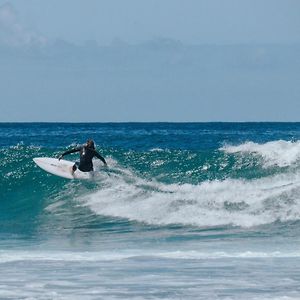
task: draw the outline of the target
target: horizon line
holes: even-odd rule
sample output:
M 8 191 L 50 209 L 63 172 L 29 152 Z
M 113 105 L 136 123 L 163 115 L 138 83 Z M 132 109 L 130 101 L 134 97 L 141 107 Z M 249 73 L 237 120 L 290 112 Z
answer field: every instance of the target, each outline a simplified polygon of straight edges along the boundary
M 25 124 L 23 123 L 30 124 L 85 124 L 122 124 L 129 123 L 133 124 L 134 123 L 138 124 L 138 123 L 142 124 L 157 123 L 207 123 L 300 123 L 300 119 L 299 121 L 0 121 L 0 124 Z

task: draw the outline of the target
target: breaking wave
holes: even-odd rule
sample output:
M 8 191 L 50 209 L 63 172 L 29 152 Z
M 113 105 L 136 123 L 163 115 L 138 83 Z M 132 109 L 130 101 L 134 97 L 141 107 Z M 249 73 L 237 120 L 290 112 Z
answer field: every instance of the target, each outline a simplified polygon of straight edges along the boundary
M 250 141 L 236 146 L 231 145 L 227 145 L 219 149 L 227 153 L 253 154 L 261 156 L 263 158 L 265 167 L 274 166 L 285 167 L 290 166 L 300 161 L 300 141 L 293 142 L 291 141 L 277 140 L 279 141 L 272 141 L 262 144 L 255 143 Z
M 80 200 L 83 204 L 93 210 L 96 214 L 123 218 L 155 225 L 177 224 L 198 226 L 202 227 L 228 225 L 248 227 L 272 223 L 278 221 L 282 222 L 300 219 L 300 173 L 292 172 L 285 174 L 273 175 L 268 177 L 255 179 L 230 179 L 205 181 L 195 185 L 191 184 L 166 184 L 155 181 L 149 181 L 141 178 L 126 170 L 126 174 L 120 174 L 108 177 L 102 182 L 102 188 L 87 195 L 82 196 Z

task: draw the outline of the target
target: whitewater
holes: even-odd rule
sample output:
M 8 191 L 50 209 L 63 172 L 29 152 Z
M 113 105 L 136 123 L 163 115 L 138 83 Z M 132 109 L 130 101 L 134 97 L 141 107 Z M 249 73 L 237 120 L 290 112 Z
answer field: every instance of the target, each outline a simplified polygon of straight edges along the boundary
M 300 123 L 94 123 L 90 124 L 44 123 L 1 123 L 0 128 L 0 192 L 0 299 L 300 299 L 300 284 Z M 67 180 L 48 174 L 34 165 L 32 158 L 42 156 L 55 157 L 67 149 L 85 142 L 88 137 L 96 141 L 98 150 L 107 160 L 109 168 L 104 171 L 99 160 L 93 161 L 98 174 L 92 181 Z M 78 159 L 76 154 L 65 158 L 74 161 Z

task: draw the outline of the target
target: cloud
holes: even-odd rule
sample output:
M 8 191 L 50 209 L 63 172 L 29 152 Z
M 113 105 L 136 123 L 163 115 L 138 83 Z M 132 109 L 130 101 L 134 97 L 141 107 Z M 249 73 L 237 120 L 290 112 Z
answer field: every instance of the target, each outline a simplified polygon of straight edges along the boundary
M 7 46 L 17 47 L 22 46 L 44 46 L 47 42 L 47 38 L 39 34 L 28 29 L 19 21 L 17 13 L 13 6 L 8 3 L 6 3 L 0 6 L 0 44 Z

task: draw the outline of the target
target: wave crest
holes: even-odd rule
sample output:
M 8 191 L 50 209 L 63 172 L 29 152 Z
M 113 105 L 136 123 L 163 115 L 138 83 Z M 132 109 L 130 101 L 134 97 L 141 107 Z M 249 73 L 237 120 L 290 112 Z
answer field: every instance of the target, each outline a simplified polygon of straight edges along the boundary
M 264 159 L 264 163 L 265 167 L 276 166 L 282 167 L 286 167 L 290 166 L 294 164 L 300 160 L 300 141 L 293 142 L 291 141 L 278 140 L 276 141 L 272 141 L 262 144 L 255 143 L 250 141 L 240 145 L 235 146 L 233 145 L 227 145 L 219 149 L 227 153 L 243 153 L 241 154 L 248 153 L 260 155 Z

